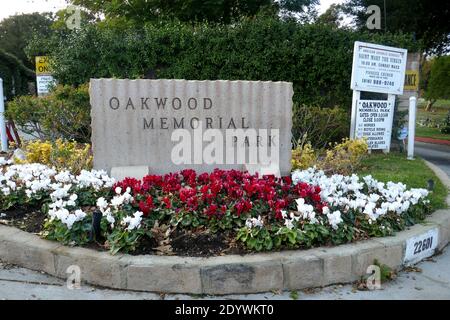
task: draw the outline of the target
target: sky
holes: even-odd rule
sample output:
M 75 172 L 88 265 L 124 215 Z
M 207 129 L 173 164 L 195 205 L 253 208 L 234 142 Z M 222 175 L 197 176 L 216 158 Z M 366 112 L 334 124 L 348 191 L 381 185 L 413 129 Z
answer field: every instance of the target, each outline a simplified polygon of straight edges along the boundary
M 0 21 L 9 16 L 19 13 L 48 12 L 55 12 L 65 7 L 67 4 L 65 0 L 0 0 Z M 320 4 L 318 8 L 319 13 L 323 13 L 332 3 L 340 3 L 344 0 L 320 0 Z

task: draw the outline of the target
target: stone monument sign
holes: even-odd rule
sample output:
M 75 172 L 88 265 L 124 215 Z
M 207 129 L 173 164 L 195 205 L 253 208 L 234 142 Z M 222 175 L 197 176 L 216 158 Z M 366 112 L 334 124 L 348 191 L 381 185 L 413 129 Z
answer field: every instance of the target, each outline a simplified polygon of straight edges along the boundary
M 157 174 L 169 173 L 187 168 L 194 169 L 198 172 L 208 172 L 216 168 L 245 170 L 245 165 L 263 162 L 261 149 L 270 149 L 271 166 L 276 161 L 282 175 L 290 174 L 293 83 L 262 81 L 211 81 L 165 80 L 90 79 L 90 91 L 92 123 L 92 141 L 94 157 L 94 169 L 105 169 L 110 172 L 118 168 L 124 171 L 123 176 L 137 176 L 145 174 L 142 170 Z M 245 159 L 238 157 L 233 148 L 240 147 L 246 148 Z

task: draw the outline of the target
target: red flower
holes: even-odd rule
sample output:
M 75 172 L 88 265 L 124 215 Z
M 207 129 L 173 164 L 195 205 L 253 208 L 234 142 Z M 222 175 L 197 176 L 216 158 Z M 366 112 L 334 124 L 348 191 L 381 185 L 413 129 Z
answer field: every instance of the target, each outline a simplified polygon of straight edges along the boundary
M 168 197 L 164 197 L 162 200 L 162 202 L 166 205 L 167 209 L 170 209 L 172 206 L 170 199 Z
M 153 198 L 150 196 L 149 195 L 144 203 L 144 201 L 140 201 L 139 204 L 139 208 L 141 212 L 142 210 L 144 218 L 145 217 L 148 216 L 149 212 L 154 208 Z
M 250 201 L 246 200 L 240 200 L 235 206 L 236 210 L 236 214 L 239 216 L 243 213 L 245 213 L 251 210 L 252 208 L 252 204 Z

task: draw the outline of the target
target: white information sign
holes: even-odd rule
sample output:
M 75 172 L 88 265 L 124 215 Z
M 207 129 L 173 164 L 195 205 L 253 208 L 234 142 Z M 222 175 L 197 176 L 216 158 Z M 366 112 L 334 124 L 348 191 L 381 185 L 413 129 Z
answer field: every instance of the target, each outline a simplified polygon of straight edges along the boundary
M 54 84 L 55 80 L 54 80 L 53 76 L 49 75 L 44 75 L 40 76 L 36 76 L 37 82 L 37 92 L 39 96 L 41 95 L 45 95 L 49 93 L 49 87 Z
M 399 48 L 391 47 L 356 41 L 354 45 L 353 66 L 352 70 L 351 89 L 353 90 L 402 95 L 404 86 L 407 55 L 407 50 Z
M 389 149 L 391 140 L 391 136 L 393 117 L 395 99 L 392 98 L 388 100 L 358 100 L 357 103 L 356 126 L 356 138 L 360 138 L 364 137 L 367 138 L 368 148 L 371 149 Z
M 438 229 L 434 228 L 425 233 L 418 236 L 413 237 L 407 240 L 406 245 L 406 249 L 404 261 L 406 265 L 415 263 L 434 254 L 436 248 L 438 243 Z

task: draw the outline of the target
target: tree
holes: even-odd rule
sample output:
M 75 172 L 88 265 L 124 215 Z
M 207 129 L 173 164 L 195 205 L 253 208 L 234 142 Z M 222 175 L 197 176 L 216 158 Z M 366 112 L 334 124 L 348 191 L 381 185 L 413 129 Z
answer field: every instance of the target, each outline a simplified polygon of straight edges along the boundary
M 33 13 L 31 14 L 24 14 L 11 16 L 5 19 L 0 22 L 0 49 L 10 53 L 15 56 L 28 68 L 33 68 L 34 63 L 28 59 L 24 51 L 25 48 L 32 34 L 38 34 L 39 36 L 46 37 L 51 33 L 52 15 L 49 13 Z
M 137 23 L 140 23 L 165 19 L 175 19 L 185 22 L 202 21 L 230 23 L 244 17 L 250 17 L 255 15 L 262 11 L 267 14 L 274 15 L 282 11 L 284 12 L 301 13 L 313 4 L 317 4 L 319 0 L 248 0 L 244 1 L 238 0 L 174 0 L 170 1 L 166 0 L 131 0 L 127 1 L 115 0 L 70 0 L 71 3 L 85 8 L 95 14 L 104 14 L 107 19 L 123 19 Z
M 72 19 L 75 15 L 79 19 L 78 23 L 80 28 L 88 24 L 94 23 L 100 21 L 94 15 L 84 10 L 80 10 L 77 14 L 75 11 L 76 7 L 72 7 L 68 7 L 60 10 L 56 12 L 54 20 L 51 27 L 54 30 L 61 31 L 63 32 L 69 30 L 69 28 L 75 28 L 71 25 L 78 22 Z
M 429 110 L 437 99 L 450 99 L 450 56 L 443 56 L 435 58 L 431 66 L 430 76 L 428 82 L 428 84 L 426 88 L 424 97 L 429 100 L 430 105 Z
M 331 4 L 331 5 L 324 13 L 320 15 L 316 21 L 316 23 L 321 24 L 332 26 L 333 28 L 337 28 L 340 27 L 341 23 L 344 19 L 342 15 L 342 6 L 338 4 Z
M 414 34 L 417 40 L 420 40 L 426 53 L 431 54 L 443 54 L 450 51 L 450 6 L 448 0 L 397 0 L 393 1 L 385 0 L 347 0 L 344 4 L 344 11 L 353 16 L 357 27 L 361 29 L 366 28 L 366 22 L 370 15 L 366 11 L 369 5 L 377 5 L 381 10 L 381 30 L 373 30 L 376 32 L 397 32 L 410 33 Z M 384 11 L 386 11 L 386 20 L 385 22 Z

